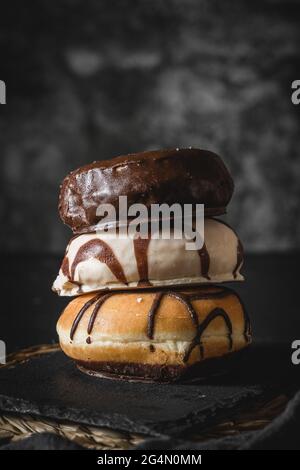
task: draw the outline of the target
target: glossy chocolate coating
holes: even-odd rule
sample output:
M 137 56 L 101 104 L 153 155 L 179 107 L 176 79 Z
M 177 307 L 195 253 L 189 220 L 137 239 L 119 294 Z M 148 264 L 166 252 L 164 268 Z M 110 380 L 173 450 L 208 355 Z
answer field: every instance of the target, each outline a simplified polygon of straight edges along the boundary
M 175 203 L 186 204 L 205 204 L 205 215 L 220 215 L 226 212 L 226 207 L 230 200 L 234 189 L 233 181 L 226 167 L 218 155 L 208 150 L 192 149 L 175 149 L 145 152 L 117 157 L 111 160 L 95 162 L 80 168 L 72 172 L 64 179 L 59 196 L 59 212 L 63 222 L 71 227 L 74 233 L 82 233 L 94 230 L 100 218 L 96 216 L 96 210 L 100 204 L 112 204 L 117 210 L 119 203 L 118 197 L 126 195 L 128 199 L 128 206 L 135 203 L 141 203 L 149 207 L 153 204 L 159 204 L 166 203 L 170 205 Z

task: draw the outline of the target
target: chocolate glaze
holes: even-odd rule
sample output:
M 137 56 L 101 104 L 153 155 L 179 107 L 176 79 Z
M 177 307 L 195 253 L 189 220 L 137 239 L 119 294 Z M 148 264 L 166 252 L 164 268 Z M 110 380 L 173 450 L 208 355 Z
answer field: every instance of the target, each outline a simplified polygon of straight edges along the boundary
M 65 256 L 62 263 L 61 268 L 62 272 L 65 276 L 69 278 L 70 276 L 69 265 L 69 261 L 67 256 Z
M 156 312 L 157 312 L 164 294 L 163 292 L 158 292 L 155 296 L 154 300 L 149 311 L 148 316 L 147 335 L 149 339 L 153 339 L 154 331 L 154 324 Z
M 240 304 L 241 304 L 244 316 L 244 333 L 243 331 L 245 341 L 248 342 L 249 342 L 252 333 L 252 329 L 249 316 L 247 310 L 243 301 L 239 295 L 239 294 L 235 292 L 236 297 L 239 299 Z M 225 288 L 229 290 L 231 289 L 227 288 Z
M 97 300 L 90 318 L 87 331 L 89 335 L 90 334 L 91 334 L 94 324 L 98 314 L 101 307 L 104 303 L 109 298 L 114 294 L 111 293 L 109 293 L 102 296 L 102 297 Z
M 137 286 L 139 288 L 146 288 L 153 287 L 152 283 L 149 281 L 140 281 L 139 279 Z
M 220 215 L 226 212 L 226 207 L 230 200 L 234 189 L 233 181 L 227 169 L 219 156 L 212 152 L 199 149 L 168 149 L 127 155 L 104 161 L 99 161 L 82 167 L 72 172 L 64 179 L 59 196 L 59 211 L 63 222 L 70 226 L 75 234 L 93 231 L 100 219 L 96 214 L 99 204 L 111 203 L 118 211 L 119 195 L 128 195 L 128 205 L 138 202 L 144 204 L 148 208 L 154 203 L 159 204 L 166 203 L 170 205 L 175 203 L 186 204 L 204 203 L 205 207 L 205 215 Z
M 240 240 L 238 238 L 237 255 L 237 262 L 235 267 L 233 271 L 233 275 L 236 280 L 238 270 L 242 263 L 244 258 L 244 252 L 242 244 Z
M 149 244 L 151 240 L 151 235 L 152 234 L 148 233 L 148 238 L 144 239 L 140 237 L 136 237 L 133 241 L 134 247 L 134 251 L 138 270 L 139 276 L 139 285 L 141 286 L 146 283 L 146 285 L 152 285 L 149 283 L 148 262 L 148 250 Z
M 204 332 L 209 325 L 215 318 L 219 317 L 223 318 L 228 331 L 229 351 L 232 350 L 233 343 L 232 340 L 232 324 L 228 315 L 224 309 L 220 308 L 215 308 L 207 315 L 203 321 L 199 323 L 198 315 L 192 304 L 193 301 L 216 298 L 221 298 L 230 295 L 236 295 L 233 291 L 228 288 L 223 288 L 214 292 L 201 292 L 195 293 L 171 291 L 160 291 L 156 293 L 148 314 L 147 335 L 149 339 L 154 339 L 155 319 L 162 300 L 165 296 L 173 297 L 184 305 L 188 313 L 195 328 L 195 335 L 184 355 L 183 361 L 187 362 L 192 352 L 196 346 L 199 346 L 201 358 L 204 358 L 204 351 L 201 339 Z M 114 293 L 99 294 L 86 302 L 77 315 L 71 327 L 70 338 L 73 339 L 76 330 L 83 315 L 90 306 L 95 304 L 94 308 L 90 317 L 87 330 L 88 335 L 91 334 L 94 324 L 101 307 Z M 244 316 L 244 337 L 246 342 L 249 342 L 251 332 L 249 318 L 243 304 L 241 303 Z
M 233 271 L 233 276 L 236 280 L 238 270 L 239 270 L 244 259 L 244 249 L 242 244 L 239 238 L 237 233 L 228 223 L 221 219 L 214 219 L 214 217 L 210 217 L 211 219 L 216 220 L 220 223 L 226 226 L 231 230 L 233 231 L 236 236 L 238 241 L 237 252 L 237 262 L 235 267 Z
M 196 334 L 189 347 L 185 353 L 183 361 L 186 363 L 190 355 L 194 348 L 198 345 L 200 346 L 200 353 L 202 358 L 204 355 L 204 351 L 203 346 L 201 342 L 201 337 L 205 330 L 208 326 L 215 318 L 220 317 L 224 319 L 228 332 L 229 346 L 229 350 L 233 350 L 232 349 L 233 344 L 231 334 L 232 336 L 232 324 L 230 318 L 224 310 L 220 308 L 214 308 L 209 314 L 203 321 L 202 323 L 197 325 L 197 330 Z
M 230 295 L 235 295 L 237 296 L 236 292 L 227 287 L 222 286 L 217 290 L 213 292 L 212 291 L 208 292 L 194 293 L 190 293 L 189 292 L 188 297 L 190 301 L 203 300 L 219 298 L 224 298 Z M 213 287 L 215 286 L 210 286 Z
M 183 304 L 186 308 L 187 312 L 190 316 L 193 324 L 196 326 L 198 325 L 198 317 L 196 312 L 193 307 L 189 298 L 189 295 L 186 293 L 182 293 L 171 291 L 169 291 L 164 294 L 166 295 L 174 298 Z M 201 299 L 201 293 L 197 298 L 197 300 Z
M 66 253 L 63 259 L 63 261 L 61 267 L 62 272 L 71 282 L 70 268 L 69 264 L 68 253 L 69 248 L 71 244 L 74 240 L 80 236 L 80 234 L 79 234 L 72 236 L 68 243 L 66 248 L 65 253 Z M 80 287 L 80 283 L 76 283 L 75 281 L 72 281 L 74 284 L 78 284 Z
M 70 339 L 72 340 L 79 324 L 84 314 L 88 308 L 100 298 L 102 294 L 99 294 L 97 295 L 85 303 L 78 313 L 73 322 L 70 332 Z
M 202 357 L 204 353 L 201 342 L 201 338 L 203 333 L 212 320 L 219 316 L 223 318 L 228 329 L 229 343 L 229 349 L 232 350 L 232 341 L 231 337 L 232 331 L 232 325 L 229 317 L 223 309 L 215 308 L 204 320 L 201 324 L 199 324 L 197 312 L 195 311 L 188 294 L 170 291 L 165 292 L 159 292 L 155 297 L 148 316 L 148 337 L 153 340 L 155 316 L 158 310 L 161 301 L 164 296 L 169 296 L 175 298 L 182 303 L 183 303 L 187 310 L 196 329 L 196 334 L 184 356 L 184 362 L 187 362 L 192 351 L 198 344 L 200 347 L 200 352 Z M 194 295 L 193 298 L 194 301 L 203 299 L 202 294 Z
M 123 270 L 122 266 L 116 257 L 113 251 L 107 243 L 100 239 L 94 239 L 87 242 L 79 248 L 79 249 L 71 266 L 71 279 L 73 283 L 76 266 L 81 262 L 86 260 L 90 258 L 94 258 L 106 264 L 111 271 L 119 282 L 122 283 L 127 284 L 127 280 Z

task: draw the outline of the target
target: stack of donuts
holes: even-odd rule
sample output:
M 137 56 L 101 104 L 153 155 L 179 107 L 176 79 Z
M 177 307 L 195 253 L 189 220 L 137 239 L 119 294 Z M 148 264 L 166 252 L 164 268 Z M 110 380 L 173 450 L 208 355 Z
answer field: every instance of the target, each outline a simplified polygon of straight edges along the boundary
M 193 148 L 143 152 L 92 163 L 73 171 L 64 179 L 59 195 L 59 212 L 64 223 L 70 226 L 74 234 L 69 243 L 58 275 L 52 289 L 62 296 L 74 296 L 58 320 L 57 329 L 62 350 L 73 359 L 81 370 L 93 375 L 118 379 L 169 382 L 194 377 L 201 378 L 225 370 L 239 358 L 240 352 L 251 343 L 251 327 L 245 308 L 238 295 L 222 283 L 243 280 L 240 270 L 243 263 L 243 247 L 235 231 L 218 217 L 225 213 L 234 189 L 232 178 L 219 156 L 212 152 Z M 153 204 L 204 205 L 204 242 L 200 249 L 186 249 L 186 238 L 176 236 L 173 224 L 169 236 L 152 237 L 150 232 L 147 238 L 119 235 L 118 230 L 102 230 L 103 214 L 99 215 L 99 207 L 110 204 L 118 216 L 120 196 L 127 196 L 127 205 L 141 204 L 150 209 Z

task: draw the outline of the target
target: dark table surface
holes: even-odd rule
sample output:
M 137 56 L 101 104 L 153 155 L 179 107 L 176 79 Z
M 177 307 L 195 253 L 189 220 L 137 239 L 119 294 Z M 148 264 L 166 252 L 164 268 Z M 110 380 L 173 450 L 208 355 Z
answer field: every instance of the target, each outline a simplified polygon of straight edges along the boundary
M 51 291 L 51 285 L 59 268 L 60 257 L 49 255 L 10 255 L 6 254 L 1 256 L 2 266 L 2 302 L 0 326 L 0 338 L 6 342 L 7 352 L 38 344 L 56 342 L 57 338 L 55 327 L 58 317 L 70 298 L 60 298 Z M 247 254 L 244 272 L 246 279 L 245 283 L 230 283 L 232 287 L 240 294 L 246 305 L 253 324 L 254 334 L 256 341 L 271 342 L 283 342 L 290 345 L 293 340 L 300 338 L 300 315 L 298 297 L 300 290 L 298 286 L 299 277 L 298 270 L 300 263 L 300 253 L 272 253 L 268 254 Z

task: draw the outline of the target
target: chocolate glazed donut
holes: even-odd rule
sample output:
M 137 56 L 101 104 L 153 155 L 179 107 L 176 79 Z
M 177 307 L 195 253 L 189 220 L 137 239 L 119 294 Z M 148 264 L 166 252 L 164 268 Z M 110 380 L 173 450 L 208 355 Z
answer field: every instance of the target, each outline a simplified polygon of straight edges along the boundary
M 226 167 L 218 155 L 208 150 L 192 149 L 174 149 L 144 152 L 122 156 L 106 161 L 100 161 L 84 166 L 69 174 L 63 181 L 59 198 L 59 213 L 64 223 L 70 226 L 74 233 L 85 233 L 93 231 L 101 218 L 95 214 L 100 204 L 112 204 L 118 212 L 119 196 L 127 195 L 128 206 L 138 201 L 148 208 L 153 204 L 205 204 L 205 216 L 220 215 L 226 213 L 226 207 L 230 200 L 234 189 L 233 181 Z

